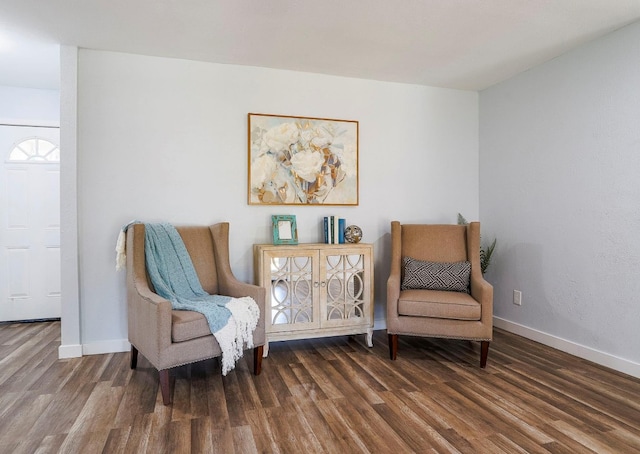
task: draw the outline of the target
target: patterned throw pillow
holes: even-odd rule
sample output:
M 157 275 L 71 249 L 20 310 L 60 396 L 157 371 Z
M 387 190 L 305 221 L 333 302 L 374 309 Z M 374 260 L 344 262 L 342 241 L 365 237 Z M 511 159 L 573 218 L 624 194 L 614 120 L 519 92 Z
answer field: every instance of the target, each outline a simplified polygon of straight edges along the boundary
M 439 290 L 465 292 L 469 293 L 470 273 L 470 262 L 466 261 L 449 263 L 421 261 L 408 257 L 403 257 L 404 275 L 401 286 L 401 290 L 418 289 Z

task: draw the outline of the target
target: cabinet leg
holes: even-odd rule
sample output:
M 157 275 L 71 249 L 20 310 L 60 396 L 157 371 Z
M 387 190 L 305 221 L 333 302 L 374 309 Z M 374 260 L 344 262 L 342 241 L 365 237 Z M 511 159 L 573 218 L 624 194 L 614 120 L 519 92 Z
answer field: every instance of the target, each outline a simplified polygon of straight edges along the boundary
M 369 329 L 367 332 L 367 343 L 368 347 L 373 347 L 373 340 L 372 342 L 373 334 L 373 329 Z

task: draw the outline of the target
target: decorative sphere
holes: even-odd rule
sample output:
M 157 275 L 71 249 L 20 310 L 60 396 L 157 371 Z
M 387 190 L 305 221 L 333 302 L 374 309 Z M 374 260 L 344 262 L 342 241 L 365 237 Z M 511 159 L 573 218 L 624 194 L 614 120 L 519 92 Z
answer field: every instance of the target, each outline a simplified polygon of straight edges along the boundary
M 344 234 L 345 240 L 350 243 L 358 243 L 362 238 L 362 232 L 361 228 L 355 225 L 351 225 L 347 227 L 346 228 Z

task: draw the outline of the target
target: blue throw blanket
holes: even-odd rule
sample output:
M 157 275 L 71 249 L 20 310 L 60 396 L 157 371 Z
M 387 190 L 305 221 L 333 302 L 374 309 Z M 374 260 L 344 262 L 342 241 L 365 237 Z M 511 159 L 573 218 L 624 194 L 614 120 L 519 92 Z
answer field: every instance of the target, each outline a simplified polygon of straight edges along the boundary
M 235 366 L 235 361 L 242 356 L 244 343 L 251 349 L 253 340 L 252 333 L 256 326 L 260 311 L 253 299 L 246 297 L 238 299 L 227 296 L 211 295 L 203 290 L 188 252 L 179 234 L 171 224 L 162 223 L 160 224 L 145 224 L 145 251 L 147 272 L 157 294 L 170 301 L 173 309 L 196 311 L 202 313 L 206 318 L 212 333 L 218 341 L 222 350 L 222 370 L 224 375 Z

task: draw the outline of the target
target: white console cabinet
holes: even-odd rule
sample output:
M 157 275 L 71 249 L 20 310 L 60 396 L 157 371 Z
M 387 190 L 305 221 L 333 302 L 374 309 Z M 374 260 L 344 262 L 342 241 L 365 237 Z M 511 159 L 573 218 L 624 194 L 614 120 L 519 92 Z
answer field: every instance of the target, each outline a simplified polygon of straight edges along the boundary
M 268 355 L 268 343 L 272 341 L 358 334 L 367 334 L 367 344 L 372 348 L 373 320 L 373 246 L 369 244 L 320 244 L 278 245 L 254 244 L 254 267 L 256 284 L 267 288 L 266 304 L 267 312 L 265 316 L 267 341 L 264 355 Z

